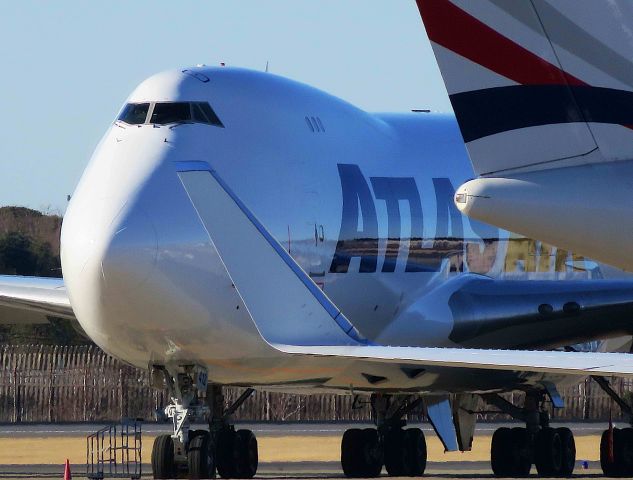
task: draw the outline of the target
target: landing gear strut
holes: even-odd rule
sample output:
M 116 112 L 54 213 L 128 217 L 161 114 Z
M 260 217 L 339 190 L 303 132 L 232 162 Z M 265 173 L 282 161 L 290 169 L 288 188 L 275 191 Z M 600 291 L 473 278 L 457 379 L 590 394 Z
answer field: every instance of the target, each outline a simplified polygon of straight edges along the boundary
M 371 398 L 371 404 L 377 428 L 357 429 L 349 429 L 344 433 L 341 445 L 341 462 L 344 474 L 348 477 L 355 478 L 362 477 L 366 478 L 379 477 L 384 464 L 389 476 L 421 476 L 425 471 L 427 455 L 425 438 L 423 432 L 417 428 L 404 429 L 406 422 L 401 418 L 419 404 L 420 400 L 414 400 L 408 395 L 400 395 L 396 396 L 373 394 Z
M 152 452 L 152 468 L 155 479 L 172 478 L 186 474 L 188 478 L 197 479 L 215 478 L 216 471 L 223 478 L 251 478 L 257 473 L 258 459 L 258 449 L 256 437 L 251 430 L 236 430 L 230 421 L 232 415 L 254 391 L 248 388 L 228 409 L 224 410 L 224 398 L 221 387 L 216 385 L 207 385 L 207 372 L 203 367 L 189 365 L 180 367 L 173 375 L 163 367 L 155 367 L 152 376 L 156 376 L 157 371 L 162 373 L 169 389 L 172 401 L 165 409 L 166 416 L 172 419 L 174 433 L 170 435 L 160 435 L 155 440 Z M 190 430 L 191 421 L 207 420 L 209 424 L 209 430 Z
M 526 427 L 500 428 L 494 432 L 491 445 L 491 467 L 496 477 L 523 477 L 528 476 L 533 462 L 539 475 L 545 477 L 570 477 L 573 472 L 576 455 L 575 443 L 573 433 L 567 428 L 553 428 L 549 426 L 549 416 L 542 406 L 544 398 L 544 393 L 540 391 L 531 391 L 526 394 L 524 408 L 519 408 L 495 394 L 483 395 L 485 401 L 518 420 L 526 422 Z

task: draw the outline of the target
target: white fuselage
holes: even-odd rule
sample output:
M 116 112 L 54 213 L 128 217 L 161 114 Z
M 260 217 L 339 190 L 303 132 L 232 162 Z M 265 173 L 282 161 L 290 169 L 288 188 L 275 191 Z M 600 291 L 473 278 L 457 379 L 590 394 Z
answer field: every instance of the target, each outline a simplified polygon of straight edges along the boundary
M 127 102 L 209 102 L 224 127 L 191 123 L 129 125 L 118 120 L 110 127 L 93 156 L 69 205 L 62 231 L 62 263 L 64 278 L 76 317 L 90 337 L 106 351 L 136 366 L 197 363 L 208 367 L 211 381 L 226 384 L 259 385 L 271 388 L 377 389 L 357 374 L 361 372 L 389 377 L 379 388 L 402 390 L 484 390 L 508 388 L 526 374 L 430 371 L 414 379 L 408 378 L 394 365 L 367 365 L 355 360 L 298 358 L 273 350 L 261 338 L 176 173 L 175 162 L 205 161 L 216 171 L 301 266 L 366 337 L 391 345 L 452 346 L 453 316 L 446 300 L 462 277 L 474 272 L 497 278 L 531 279 L 590 278 L 600 272 L 580 257 L 471 221 L 457 212 L 452 202 L 454 189 L 473 175 L 454 117 L 420 113 L 374 116 L 313 88 L 269 74 L 226 68 L 204 68 L 158 74 L 140 85 Z M 255 264 L 251 273 L 263 282 L 276 282 Z M 357 238 L 346 238 L 351 228 Z

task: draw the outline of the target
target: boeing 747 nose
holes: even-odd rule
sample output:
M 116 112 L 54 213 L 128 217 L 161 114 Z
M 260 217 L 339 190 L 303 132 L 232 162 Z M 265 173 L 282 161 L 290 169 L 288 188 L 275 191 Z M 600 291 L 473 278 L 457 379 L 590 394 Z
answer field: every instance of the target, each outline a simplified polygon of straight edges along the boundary
M 235 358 L 242 347 L 254 348 L 265 355 L 267 351 L 237 293 L 178 176 L 178 165 L 194 160 L 213 157 L 216 162 L 226 162 L 226 156 L 220 154 L 225 128 L 209 104 L 212 88 L 201 74 L 193 75 L 188 71 L 176 71 L 157 75 L 142 83 L 128 100 L 96 150 L 69 205 L 62 230 L 62 262 L 65 281 L 76 317 L 87 334 L 106 351 L 144 368 L 155 363 L 162 365 L 184 361 L 205 364 L 215 358 Z M 241 339 L 228 346 L 223 339 L 232 336 Z

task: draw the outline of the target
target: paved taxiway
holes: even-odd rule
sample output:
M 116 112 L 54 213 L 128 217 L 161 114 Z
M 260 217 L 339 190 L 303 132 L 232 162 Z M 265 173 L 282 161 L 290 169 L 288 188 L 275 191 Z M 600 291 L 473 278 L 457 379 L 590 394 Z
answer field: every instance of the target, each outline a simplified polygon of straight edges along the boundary
M 338 458 L 342 432 L 349 427 L 363 427 L 363 424 L 241 424 L 237 428 L 251 428 L 258 436 L 260 447 L 260 465 L 258 478 L 315 478 L 339 479 L 341 474 Z M 65 458 L 71 458 L 73 478 L 81 478 L 85 469 L 85 436 L 102 426 L 98 424 L 38 424 L 34 425 L 0 425 L 0 479 L 49 478 L 62 478 Z M 503 425 L 514 426 L 518 424 L 491 423 L 478 425 L 473 452 L 444 454 L 440 445 L 428 424 L 418 425 L 426 432 L 429 451 L 429 463 L 424 478 L 493 478 L 488 461 L 488 453 L 490 438 L 495 429 Z M 578 461 L 575 478 L 593 478 L 602 475 L 597 461 L 599 436 L 605 427 L 605 423 L 577 423 L 567 425 L 576 433 L 578 448 Z M 151 477 L 151 468 L 148 463 L 153 437 L 170 431 L 171 425 L 147 423 L 143 426 L 144 438 L 144 476 Z M 587 462 L 587 469 L 582 468 L 582 460 Z
M 340 468 L 338 462 L 304 462 L 295 464 L 261 463 L 256 478 L 270 479 L 301 479 L 348 480 L 341 477 Z M 478 479 L 496 479 L 491 473 L 488 462 L 429 462 L 423 479 L 457 479 L 461 480 Z M 31 478 L 37 479 L 54 478 L 63 478 L 64 465 L 16 465 L 12 466 L 2 466 L 0 470 L 0 480 L 15 480 Z M 594 479 L 602 475 L 598 463 L 592 461 L 586 469 L 577 468 L 574 475 L 574 479 Z M 73 479 L 84 479 L 85 464 L 72 465 Z M 151 478 L 151 465 L 143 464 L 143 478 Z M 382 479 L 392 479 L 386 476 L 383 471 Z M 533 469 L 532 477 L 537 479 Z M 402 480 L 411 480 L 407 478 Z

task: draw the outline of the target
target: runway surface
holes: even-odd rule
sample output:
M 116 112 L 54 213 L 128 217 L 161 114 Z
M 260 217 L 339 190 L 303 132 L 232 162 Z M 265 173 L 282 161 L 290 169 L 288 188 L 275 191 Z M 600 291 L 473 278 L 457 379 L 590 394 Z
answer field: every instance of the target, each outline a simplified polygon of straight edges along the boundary
M 238 425 L 237 428 L 250 428 L 256 433 L 260 447 L 260 466 L 257 477 L 269 479 L 275 478 L 338 479 L 342 477 L 338 459 L 340 452 L 340 437 L 347 428 L 366 426 L 362 424 L 281 424 L 259 423 Z M 70 458 L 74 479 L 85 478 L 85 436 L 101 428 L 102 424 L 34 424 L 30 425 L 0 425 L 0 479 L 51 478 L 63 478 L 63 465 L 66 458 Z M 429 455 L 425 478 L 457 478 L 461 479 L 478 478 L 493 478 L 488 460 L 490 440 L 493 431 L 502 426 L 518 426 L 511 423 L 485 423 L 478 426 L 472 452 L 457 452 L 445 453 L 429 424 L 416 425 L 425 431 Z M 601 476 L 598 460 L 599 436 L 606 426 L 602 423 L 576 423 L 566 425 L 576 433 L 578 459 L 574 478 L 595 478 Z M 151 478 L 151 469 L 149 461 L 153 439 L 158 434 L 170 432 L 172 427 L 168 424 L 143 424 L 143 478 Z
M 348 480 L 341 477 L 339 462 L 302 462 L 293 464 L 267 463 L 260 464 L 256 478 L 273 479 L 305 479 Z M 488 462 L 429 462 L 423 478 L 428 479 L 458 479 L 462 480 L 475 479 L 492 479 L 497 478 L 492 475 Z M 0 479 L 7 480 L 34 478 L 63 478 L 64 465 L 9 465 L 1 467 L 0 474 Z M 602 476 L 599 466 L 596 462 L 591 462 L 587 469 L 576 469 L 573 479 L 596 478 Z M 73 479 L 84 479 L 85 464 L 72 465 Z M 152 478 L 150 464 L 144 464 L 142 470 L 142 478 Z M 531 477 L 537 478 L 533 468 Z M 383 473 L 383 479 L 390 479 L 394 477 L 388 477 Z

